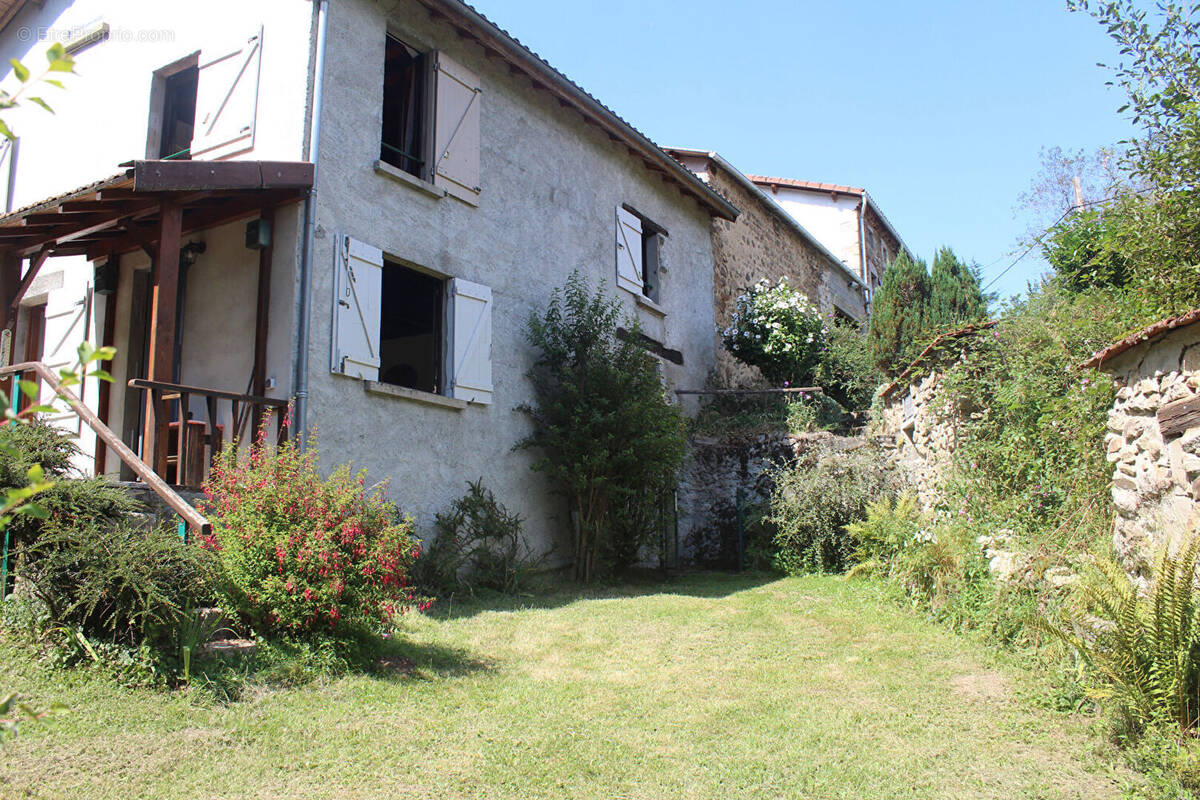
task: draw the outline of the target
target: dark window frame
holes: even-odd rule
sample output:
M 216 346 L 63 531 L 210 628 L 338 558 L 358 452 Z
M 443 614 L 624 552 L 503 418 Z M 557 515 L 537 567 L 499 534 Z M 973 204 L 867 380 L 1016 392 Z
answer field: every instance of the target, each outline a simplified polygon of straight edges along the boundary
M 386 36 L 383 76 L 382 120 L 380 144 L 380 160 L 421 180 L 431 181 L 431 160 L 433 135 L 432 124 L 435 99 L 434 91 L 433 52 L 416 47 L 406 42 L 400 37 L 389 32 Z
M 380 289 L 380 357 L 379 382 L 438 395 L 445 395 L 448 389 L 446 353 L 449 312 L 449 279 L 398 259 L 385 255 Z M 412 317 L 415 309 L 428 313 L 426 328 L 432 333 L 432 339 L 419 363 L 399 359 L 392 361 L 396 348 L 388 344 L 404 337 L 395 335 L 406 319 Z M 405 308 L 406 303 L 420 305 L 419 298 L 424 292 L 429 299 L 422 309 Z

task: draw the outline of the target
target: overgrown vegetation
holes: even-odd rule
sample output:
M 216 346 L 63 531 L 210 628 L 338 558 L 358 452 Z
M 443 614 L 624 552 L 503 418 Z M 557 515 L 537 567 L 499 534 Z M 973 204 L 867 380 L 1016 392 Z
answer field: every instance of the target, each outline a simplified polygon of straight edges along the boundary
M 868 336 L 870 350 L 877 370 L 889 375 L 896 375 L 910 363 L 933 336 L 985 318 L 988 311 L 988 299 L 981 291 L 976 267 L 965 264 L 948 248 L 943 248 L 935 255 L 932 276 L 923 261 L 913 259 L 903 249 L 885 271 L 881 285 L 874 294 Z
M 534 572 L 543 559 L 534 554 L 523 534 L 523 518 L 500 503 L 480 479 L 469 483 L 467 493 L 453 502 L 449 510 L 436 514 L 436 533 L 416 565 L 418 584 L 442 596 L 463 589 L 472 595 L 480 588 L 513 595 L 527 589 Z
M 529 319 L 526 337 L 539 353 L 530 374 L 536 404 L 522 408 L 533 421 L 533 432 L 517 446 L 537 452 L 533 469 L 545 475 L 552 488 L 568 500 L 574 534 L 572 552 L 576 580 L 590 583 L 598 574 L 628 568 L 659 532 L 660 510 L 684 457 L 686 423 L 683 414 L 665 396 L 657 363 L 638 342 L 636 322 L 624 318 L 619 302 L 604 295 L 603 286 L 594 293 L 580 273 L 575 271 L 562 288 L 555 290 L 547 310 Z
M 763 279 L 736 298 L 736 309 L 731 316 L 730 324 L 722 331 L 722 340 L 726 349 L 742 362 L 758 368 L 772 386 L 779 387 L 811 385 L 825 348 L 829 329 L 819 309 L 809 301 L 807 296 L 790 286 L 784 277 L 775 286 Z
M 318 448 L 312 443 L 303 453 L 291 439 L 273 447 L 261 439 L 253 447 L 249 458 L 239 462 L 235 448 L 227 448 L 214 465 L 205 486 L 204 510 L 209 514 L 214 530 L 201 544 L 219 555 L 225 587 L 231 606 L 257 630 L 294 633 L 330 632 L 343 627 L 372 631 L 420 601 L 414 595 L 410 572 L 420 550 L 410 523 L 386 497 L 384 484 L 366 490 L 364 473 L 353 475 L 346 464 L 324 479 L 317 468 Z
M 793 464 L 782 468 L 776 473 L 767 522 L 775 527 L 773 563 L 775 568 L 787 574 L 810 572 L 840 572 L 850 565 L 859 543 L 856 537 L 846 532 L 845 526 L 863 516 L 869 504 L 892 489 L 892 476 L 883 470 L 880 455 L 874 448 L 864 446 L 846 453 L 819 446 L 806 453 Z

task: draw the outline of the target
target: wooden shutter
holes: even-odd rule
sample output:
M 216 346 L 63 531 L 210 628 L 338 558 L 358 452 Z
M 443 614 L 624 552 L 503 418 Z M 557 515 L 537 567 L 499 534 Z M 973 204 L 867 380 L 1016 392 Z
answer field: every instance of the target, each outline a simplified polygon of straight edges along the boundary
M 335 244 L 332 371 L 352 377 L 373 381 L 378 380 L 380 363 L 381 298 L 383 259 L 381 250 L 345 235 L 338 235 Z
M 452 310 L 452 396 L 470 402 L 488 404 L 492 402 L 491 332 L 492 293 L 489 287 L 459 279 L 452 279 L 451 284 Z
M 433 182 L 450 194 L 473 205 L 477 205 L 480 192 L 480 121 L 481 87 L 477 76 L 439 51 L 435 56 L 436 96 L 434 134 L 434 159 Z
M 218 159 L 253 148 L 262 46 L 262 27 L 256 33 L 232 46 L 202 51 L 199 64 L 195 124 L 191 146 L 192 158 Z
M 642 235 L 641 219 L 623 207 L 617 206 L 616 240 L 617 282 L 618 286 L 636 294 L 641 294 L 643 290 Z

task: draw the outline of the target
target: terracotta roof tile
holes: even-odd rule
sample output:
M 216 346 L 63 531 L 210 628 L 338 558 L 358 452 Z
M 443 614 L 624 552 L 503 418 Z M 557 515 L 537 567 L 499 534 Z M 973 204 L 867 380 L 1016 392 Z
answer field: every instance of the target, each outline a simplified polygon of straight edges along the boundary
M 1102 368 L 1103 364 L 1139 344 L 1176 329 L 1200 322 L 1200 309 L 1194 309 L 1183 314 L 1154 323 L 1139 331 L 1117 341 L 1106 348 L 1097 352 L 1089 359 L 1080 365 L 1077 369 Z
M 866 193 L 865 189 L 851 186 L 828 183 L 787 178 L 753 175 L 746 175 L 750 180 L 756 184 L 768 186 L 775 185 L 818 191 L 843 193 L 847 194 L 862 195 Z

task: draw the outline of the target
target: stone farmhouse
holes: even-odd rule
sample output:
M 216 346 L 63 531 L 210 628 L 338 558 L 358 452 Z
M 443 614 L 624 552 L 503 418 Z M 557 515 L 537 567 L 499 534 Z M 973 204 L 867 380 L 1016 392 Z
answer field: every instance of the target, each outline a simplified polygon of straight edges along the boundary
M 911 257 L 912 253 L 878 205 L 863 188 L 785 178 L 750 175 L 749 179 L 765 191 L 866 283 L 869 306 L 870 295 L 882 282 L 882 276 L 890 262 L 903 250 Z
M 293 401 L 293 429 L 315 431 L 324 465 L 352 461 L 376 480 L 391 478 L 391 496 L 424 527 L 477 477 L 525 517 L 528 537 L 539 551 L 567 529 L 565 506 L 529 468 L 530 455 L 511 449 L 529 430 L 519 406 L 533 399 L 525 374 L 535 356 L 523 336 L 526 321 L 575 270 L 608 287 L 638 319 L 669 388 L 703 388 L 716 364 L 713 221 L 734 221 L 736 205 L 519 42 L 459 0 L 212 1 L 201 7 L 150 0 L 49 0 L 1 4 L 0 54 L 37 66 L 51 41 L 63 41 L 78 63 L 66 91 L 48 94 L 57 114 L 25 107 L 5 118 L 22 138 L 3 151 L 7 214 L 0 218 L 0 319 L 6 362 L 68 363 L 82 339 L 116 346 L 112 384 L 89 380 L 80 390 L 89 425 L 73 414 L 61 421 L 78 431 L 89 471 L 147 482 L 174 504 L 172 486 L 197 486 L 214 451 L 258 431 L 275 438 L 280 409 Z M 206 523 L 185 504 L 172 505 L 193 528 Z
M 736 308 L 736 297 L 763 277 L 772 282 L 787 278 L 790 284 L 804 292 L 823 312 L 865 325 L 868 307 L 865 281 L 768 193 L 715 152 L 680 148 L 668 148 L 668 152 L 695 173 L 712 188 L 740 209 L 741 213 L 736 220 L 713 218 L 712 229 L 715 264 L 714 303 L 718 326 L 726 326 Z M 741 385 L 752 381 L 755 372 L 721 349 L 718 353 L 717 381 L 723 386 Z

